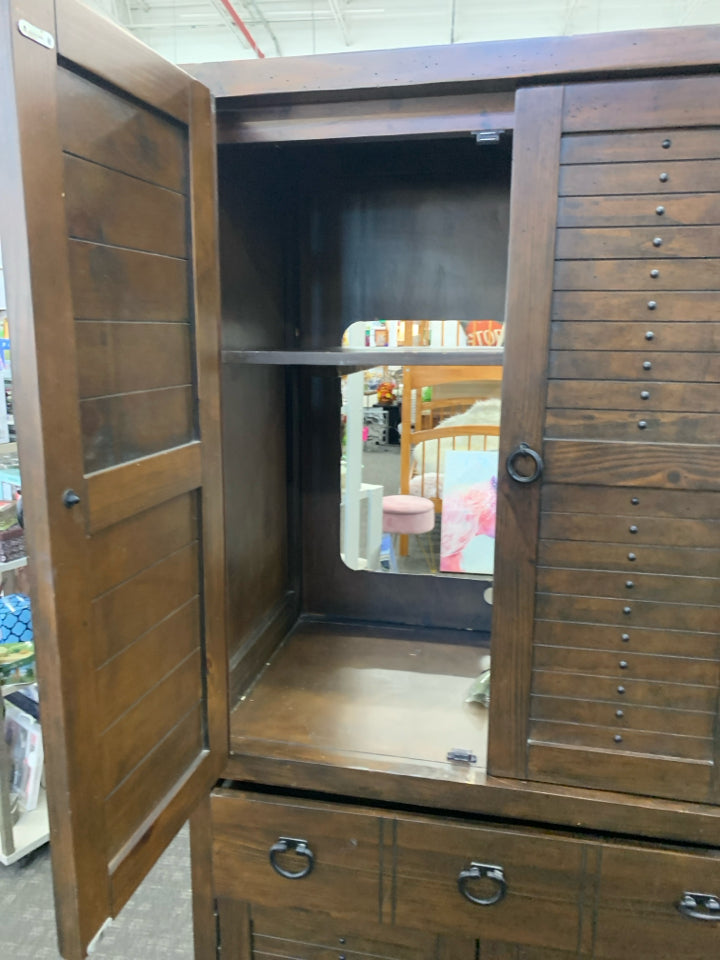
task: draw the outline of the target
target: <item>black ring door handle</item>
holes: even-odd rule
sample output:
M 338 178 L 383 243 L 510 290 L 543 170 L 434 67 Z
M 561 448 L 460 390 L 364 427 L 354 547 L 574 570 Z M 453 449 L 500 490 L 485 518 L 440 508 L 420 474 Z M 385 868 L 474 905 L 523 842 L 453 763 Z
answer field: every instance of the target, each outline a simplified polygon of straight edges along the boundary
M 509 475 L 515 482 L 527 484 L 536 481 L 541 475 L 544 468 L 544 464 L 540 455 L 527 444 L 524 441 L 508 455 L 506 462 L 506 468 Z M 515 468 L 515 460 L 521 456 L 528 457 L 534 461 L 535 466 L 533 472 L 528 475 L 519 474 Z
M 489 906 L 499 902 L 504 898 L 507 892 L 507 884 L 504 876 L 504 872 L 501 866 L 472 862 L 469 868 L 460 872 L 458 879 L 458 887 L 461 894 L 472 903 L 484 906 Z M 473 894 L 468 887 L 471 882 L 485 879 L 490 880 L 495 886 L 494 892 L 488 897 L 479 897 Z
M 680 901 L 676 904 L 677 908 L 683 915 L 692 919 L 708 921 L 720 921 L 720 897 L 708 894 L 689 892 L 685 892 Z
M 270 848 L 269 855 L 270 862 L 274 870 L 281 876 L 287 879 L 296 880 L 308 876 L 313 870 L 315 859 L 314 854 L 305 840 L 296 838 L 280 837 L 276 843 Z M 304 859 L 304 863 L 301 869 L 294 871 L 287 870 L 278 861 L 277 856 L 291 852 Z

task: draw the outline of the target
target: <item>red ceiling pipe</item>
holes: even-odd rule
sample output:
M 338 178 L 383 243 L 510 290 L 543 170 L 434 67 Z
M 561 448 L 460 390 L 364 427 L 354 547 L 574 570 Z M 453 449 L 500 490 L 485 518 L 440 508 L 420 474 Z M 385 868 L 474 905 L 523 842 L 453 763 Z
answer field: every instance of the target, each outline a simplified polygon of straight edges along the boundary
M 240 16 L 230 0 L 220 0 L 226 9 L 234 22 L 240 30 L 259 59 L 265 58 L 265 54 L 261 50 L 242 18 Z

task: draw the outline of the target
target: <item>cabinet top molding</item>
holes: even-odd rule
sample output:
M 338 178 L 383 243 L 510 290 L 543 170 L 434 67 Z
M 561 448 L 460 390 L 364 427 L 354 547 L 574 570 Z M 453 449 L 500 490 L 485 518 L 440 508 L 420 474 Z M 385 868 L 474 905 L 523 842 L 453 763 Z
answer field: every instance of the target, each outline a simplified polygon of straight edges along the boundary
M 208 86 L 216 98 L 280 98 L 298 101 L 337 97 L 362 98 L 376 91 L 411 90 L 416 95 L 449 92 L 460 84 L 465 89 L 513 89 L 532 80 L 554 81 L 592 77 L 639 76 L 646 73 L 712 70 L 720 68 L 720 25 L 626 31 L 587 35 L 534 38 L 338 54 L 191 64 L 183 68 Z

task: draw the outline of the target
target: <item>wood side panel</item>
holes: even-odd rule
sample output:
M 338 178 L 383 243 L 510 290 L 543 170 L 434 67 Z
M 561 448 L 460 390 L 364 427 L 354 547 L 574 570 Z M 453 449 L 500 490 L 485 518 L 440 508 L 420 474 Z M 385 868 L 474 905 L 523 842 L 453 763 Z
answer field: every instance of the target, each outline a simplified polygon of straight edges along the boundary
M 201 444 L 197 442 L 166 451 L 155 457 L 149 457 L 98 472 L 87 479 L 88 509 L 88 525 L 90 532 L 95 532 L 196 488 L 201 485 Z
M 560 196 L 591 196 L 602 195 L 713 192 L 717 191 L 720 178 L 720 160 L 688 160 L 684 161 L 654 161 L 645 163 L 594 164 L 561 167 L 559 187 Z
M 186 322 L 188 318 L 188 305 L 187 301 L 188 275 L 186 262 L 157 255 L 109 247 L 81 241 L 73 241 L 69 244 L 74 316 L 79 320 Z
M 652 731 L 619 730 L 613 727 L 540 720 L 534 720 L 530 726 L 530 740 L 534 742 L 621 751 L 694 761 L 712 761 L 712 741 L 709 737 L 697 738 Z
M 538 593 L 536 607 L 537 618 L 614 624 L 618 626 L 641 626 L 712 633 L 717 633 L 720 623 L 720 613 L 716 607 L 687 604 L 664 603 L 651 601 L 628 601 L 604 598 L 558 596 Z
M 643 321 L 619 322 L 595 321 L 570 322 L 556 321 L 552 324 L 551 348 L 557 350 L 644 350 L 651 344 L 653 351 L 720 351 L 720 323 L 670 322 L 656 322 L 648 318 Z
M 72 238 L 181 258 L 187 257 L 186 199 L 180 194 L 73 155 L 66 155 L 64 159 L 65 181 L 65 204 L 68 234 Z
M 104 794 L 108 796 L 176 725 L 193 707 L 200 703 L 202 694 L 201 659 L 199 651 L 195 651 L 172 672 L 101 735 L 103 763 L 99 773 Z
M 542 507 L 545 512 L 624 515 L 633 513 L 645 517 L 675 519 L 684 519 L 720 520 L 720 492 L 697 492 L 690 498 L 683 490 L 659 490 L 650 488 L 629 490 L 598 485 L 591 488 L 562 483 L 558 484 L 544 484 L 541 497 Z
M 681 444 L 628 444 L 605 442 L 548 440 L 545 444 L 546 479 L 551 482 L 596 483 L 601 476 L 620 486 L 655 486 L 665 489 L 682 488 L 688 490 L 720 490 L 720 448 Z
M 696 127 L 717 125 L 718 117 L 716 108 L 718 83 L 716 75 L 709 76 L 664 78 L 660 97 L 656 79 L 577 84 L 569 88 L 564 107 L 563 130 L 569 132 L 613 131 L 649 127 L 653 128 Z
M 632 411 L 548 410 L 545 432 L 547 438 L 556 438 L 595 440 L 660 442 L 677 443 L 720 444 L 720 414 L 656 412 L 639 407 Z
M 191 355 L 192 349 L 190 328 L 187 324 L 132 323 L 109 323 L 85 321 L 76 325 L 76 341 L 80 365 L 79 378 L 79 394 L 82 399 L 169 387 L 191 385 L 193 377 Z M 134 363 L 127 363 L 127 357 L 133 355 Z
M 105 804 L 107 824 L 107 852 L 111 859 L 118 855 L 129 837 L 133 836 L 164 798 L 166 783 L 181 780 L 184 773 L 203 752 L 203 710 L 201 705 L 194 705 L 158 743 L 141 762 L 107 798 Z
M 616 703 L 553 697 L 533 696 L 531 715 L 536 720 L 560 721 L 569 723 L 612 726 L 619 734 L 626 729 L 662 732 L 697 738 L 712 738 L 714 714 L 695 711 L 685 711 L 632 705 L 618 708 Z
M 508 287 L 506 310 L 506 364 L 504 369 L 500 464 L 521 441 L 541 451 L 546 387 L 546 365 L 551 300 L 562 101 L 563 91 L 559 88 L 533 88 L 517 92 L 512 184 Z M 488 767 L 492 775 L 525 777 L 526 730 L 530 685 L 535 553 L 539 510 L 538 485 L 517 485 L 502 471 L 498 491 L 497 542 L 503 545 L 496 558 L 492 634 L 492 653 L 496 676 L 491 704 Z M 519 381 L 526 386 L 520 393 L 511 386 Z
M 663 600 L 671 596 L 676 603 L 720 604 L 720 580 L 702 578 L 688 575 L 680 576 L 656 575 L 645 573 L 642 563 L 639 573 L 630 575 L 624 572 L 592 572 L 586 569 L 553 569 L 541 566 L 538 570 L 537 586 L 539 591 L 566 594 L 650 600 Z
M 558 226 L 564 228 L 586 228 L 651 227 L 657 232 L 665 233 L 668 226 L 686 226 L 720 224 L 720 196 L 716 193 L 689 194 L 562 197 L 558 205 Z M 581 237 L 585 244 L 600 241 L 596 229 L 592 234 Z M 569 244 L 563 233 L 559 239 L 558 251 Z M 569 259 L 579 259 L 581 254 L 572 248 L 568 255 Z M 609 256 L 622 258 L 623 252 L 612 250 Z M 636 235 L 621 234 L 621 239 L 628 241 Z M 717 232 L 708 234 L 707 229 L 703 235 L 714 239 Z M 599 258 L 607 255 L 607 251 L 602 248 Z M 699 256 L 712 256 L 707 251 Z
M 703 129 L 682 128 L 646 131 L 576 134 L 563 137 L 561 152 L 562 164 L 600 162 L 607 163 L 618 162 L 681 159 L 707 159 L 720 158 L 720 130 L 716 128 Z
M 183 122 L 188 122 L 190 114 L 187 77 L 162 57 L 109 19 L 103 17 L 76 0 L 57 0 L 57 47 L 60 55 L 113 84 L 121 82 L 124 90 L 134 97 L 149 104 Z
M 639 755 L 595 748 L 537 743 L 530 743 L 529 748 L 529 770 L 532 778 L 538 781 L 580 785 L 601 790 L 610 789 L 656 797 L 668 797 L 680 800 L 707 802 L 712 766 L 706 761 Z
M 98 727 L 103 731 L 117 720 L 138 701 L 147 694 L 194 651 L 199 648 L 201 638 L 199 600 L 195 598 L 144 634 L 121 653 L 106 663 L 98 672 L 97 680 L 99 695 Z
M 583 408 L 613 410 L 629 410 L 640 404 L 648 404 L 656 411 L 689 411 L 711 413 L 720 413 L 720 391 L 715 383 L 703 383 L 683 382 L 677 383 L 657 381 L 639 384 L 632 381 L 606 380 L 555 380 L 548 384 L 548 408 Z
M 95 637 L 95 663 L 100 666 L 123 650 L 134 640 L 196 596 L 199 591 L 198 545 L 194 543 L 179 550 L 93 601 L 93 622 Z
M 720 636 L 659 629 L 635 628 L 624 628 L 595 624 L 539 620 L 535 628 L 535 640 L 538 645 L 580 647 L 614 651 L 621 656 L 629 651 L 714 661 L 720 659 Z
M 696 660 L 683 655 L 682 649 L 679 645 L 675 656 L 668 657 L 636 651 L 633 647 L 641 645 L 628 642 L 627 649 L 620 653 L 594 649 L 581 649 L 582 633 L 577 630 L 577 647 L 535 645 L 534 669 L 614 677 L 621 682 L 627 678 L 664 681 L 712 686 L 718 683 L 718 665 L 714 661 Z
M 720 550 L 642 545 L 633 548 L 630 544 L 590 542 L 579 540 L 567 542 L 563 540 L 541 540 L 538 549 L 538 563 L 558 567 L 582 567 L 587 569 L 620 570 L 626 575 L 633 573 L 639 562 L 644 572 L 651 574 L 676 574 L 690 577 L 694 576 L 716 578 L 720 577 Z
M 556 262 L 554 284 L 556 290 L 647 290 L 649 300 L 657 290 L 713 290 L 716 286 L 720 261 L 710 259 L 689 260 L 685 259 L 619 260 L 614 258 L 606 260 L 591 260 L 585 261 L 569 260 Z
M 194 960 L 217 960 L 219 945 L 212 865 L 212 827 L 210 797 L 209 793 L 190 817 L 190 839 L 193 915 Z M 239 951 L 235 951 L 236 960 L 240 960 Z
M 249 903 L 219 897 L 217 901 L 218 915 L 218 926 L 219 936 L 224 949 L 236 960 L 252 960 L 256 955 L 253 949 L 253 929 Z
M 628 679 L 613 677 L 599 677 L 592 674 L 571 674 L 564 672 L 536 670 L 533 675 L 533 694 L 556 697 L 576 697 L 593 701 L 609 701 L 623 707 L 628 704 L 636 704 L 644 706 L 711 713 L 715 708 L 715 691 L 712 687 L 669 682 Z
M 195 437 L 193 390 L 191 386 L 181 386 L 82 400 L 80 412 L 83 432 L 85 472 L 91 473 L 139 459 L 164 450 L 185 445 Z
M 96 83 L 60 66 L 57 71 L 59 130 L 63 149 L 68 153 L 181 193 L 187 192 L 186 135 L 181 128 L 151 111 L 99 87 Z M 152 150 L 144 149 L 142 144 L 152 144 Z
M 645 318 L 650 324 L 665 321 L 720 321 L 720 309 L 715 291 L 664 292 L 656 295 L 645 291 L 638 293 L 594 292 L 556 292 L 553 298 L 552 320 L 584 321 L 641 321 Z
M 604 257 L 637 259 L 646 258 L 690 258 L 707 256 L 713 258 L 720 256 L 720 226 L 674 226 L 664 222 L 650 226 L 565 227 L 557 232 L 556 255 L 558 259 L 600 259 Z M 720 186 L 720 168 L 718 174 L 718 186 Z
M 657 517 L 652 515 L 650 504 L 647 517 L 644 511 L 637 515 L 605 516 L 601 514 L 557 513 L 544 512 L 541 516 L 540 536 L 557 540 L 592 540 L 627 544 L 632 551 L 642 544 L 667 545 L 671 547 L 716 548 L 720 531 L 720 523 L 715 520 L 704 521 L 700 518 L 675 518 L 671 516 Z

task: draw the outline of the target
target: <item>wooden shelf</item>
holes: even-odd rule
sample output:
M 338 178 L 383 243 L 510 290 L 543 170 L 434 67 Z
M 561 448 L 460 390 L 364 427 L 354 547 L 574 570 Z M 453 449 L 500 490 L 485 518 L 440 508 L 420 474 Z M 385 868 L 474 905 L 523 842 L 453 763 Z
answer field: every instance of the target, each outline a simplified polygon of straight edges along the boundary
M 382 632 L 345 626 L 304 623 L 288 638 L 258 681 L 233 711 L 231 722 L 231 752 L 271 756 L 291 761 L 351 757 L 366 767 L 385 764 L 422 766 L 464 781 L 486 770 L 487 711 L 481 704 L 464 702 L 486 647 L 400 638 Z M 469 749 L 478 759 L 473 765 L 447 761 L 448 751 L 457 748 Z
M 50 840 L 47 800 L 46 791 L 41 787 L 37 806 L 35 810 L 22 814 L 12 829 L 13 834 L 14 850 L 11 854 L 5 854 L 0 851 L 0 863 L 7 866 L 13 864 Z
M 354 348 L 340 347 L 325 350 L 224 350 L 222 356 L 224 363 L 272 365 L 325 366 L 360 368 L 388 365 L 400 366 L 407 365 L 427 365 L 502 366 L 504 348 L 443 348 L 421 347 L 397 348 Z

